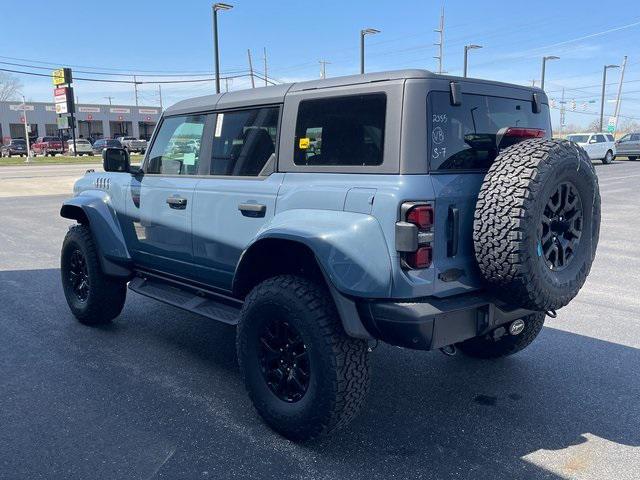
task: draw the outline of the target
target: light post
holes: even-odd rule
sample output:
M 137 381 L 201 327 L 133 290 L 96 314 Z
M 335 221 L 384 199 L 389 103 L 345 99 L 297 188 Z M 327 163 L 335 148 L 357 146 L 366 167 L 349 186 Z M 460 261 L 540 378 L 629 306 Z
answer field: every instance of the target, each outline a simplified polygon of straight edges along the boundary
M 363 74 L 365 73 L 365 35 L 373 35 L 381 32 L 379 30 L 372 28 L 361 29 L 360 36 L 360 73 Z
M 472 49 L 479 49 L 483 46 L 474 44 L 469 44 L 471 45 L 465 45 L 464 48 L 464 62 L 463 75 L 466 79 L 467 76 L 468 64 L 468 51 Z
M 561 57 L 550 55 L 552 56 L 543 56 L 542 63 L 541 84 L 541 89 L 544 90 L 545 76 L 546 62 L 549 60 L 556 60 L 560 58 Z
M 31 163 L 31 154 L 28 124 L 27 118 L 26 107 L 26 101 L 25 96 L 21 93 L 22 99 L 23 121 L 24 123 L 25 137 L 27 149 L 27 157 L 24 163 Z
M 603 131 L 604 107 L 605 99 L 606 81 L 607 69 L 619 68 L 619 65 L 605 65 L 603 69 L 603 79 L 601 96 L 600 117 L 599 128 L 599 132 Z
M 220 77 L 219 54 L 218 34 L 217 17 L 217 12 L 220 10 L 229 10 L 233 8 L 233 5 L 228 4 L 224 3 L 216 3 L 212 5 L 213 21 L 214 50 L 215 83 L 216 87 L 216 93 L 220 93 Z

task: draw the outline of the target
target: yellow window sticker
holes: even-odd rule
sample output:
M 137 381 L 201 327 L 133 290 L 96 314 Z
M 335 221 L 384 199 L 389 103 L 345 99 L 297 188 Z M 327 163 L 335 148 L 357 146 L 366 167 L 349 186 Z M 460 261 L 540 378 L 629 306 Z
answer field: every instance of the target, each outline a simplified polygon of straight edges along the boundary
M 304 137 L 299 139 L 299 148 L 302 149 L 308 149 L 310 145 L 310 139 L 306 137 Z

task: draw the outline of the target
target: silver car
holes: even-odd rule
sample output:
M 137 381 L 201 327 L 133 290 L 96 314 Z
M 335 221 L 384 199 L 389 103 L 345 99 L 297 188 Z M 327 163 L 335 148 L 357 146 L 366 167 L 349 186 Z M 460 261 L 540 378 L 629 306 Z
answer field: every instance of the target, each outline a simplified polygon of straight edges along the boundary
M 616 148 L 618 156 L 626 156 L 630 160 L 635 161 L 640 155 L 640 133 L 629 133 L 625 135 L 616 142 Z

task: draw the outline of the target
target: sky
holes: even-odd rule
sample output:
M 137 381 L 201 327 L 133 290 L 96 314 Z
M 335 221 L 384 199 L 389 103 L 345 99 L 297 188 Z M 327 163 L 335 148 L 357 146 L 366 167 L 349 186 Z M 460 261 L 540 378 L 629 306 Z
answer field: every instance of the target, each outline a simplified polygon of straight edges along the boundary
M 510 2 L 492 0 L 435 2 L 414 0 L 387 2 L 374 0 L 304 1 L 225 0 L 235 8 L 218 14 L 222 76 L 246 75 L 248 69 L 247 48 L 252 52 L 254 68 L 263 75 L 263 48 L 267 50 L 268 76 L 277 83 L 319 78 L 319 60 L 327 60 L 327 76 L 353 74 L 359 71 L 359 33 L 362 28 L 378 28 L 381 32 L 366 39 L 366 68 L 369 72 L 413 67 L 437 71 L 437 33 L 440 11 L 444 6 L 445 22 L 443 69 L 453 75 L 462 75 L 464 45 L 474 43 L 484 47 L 469 53 L 469 76 L 486 79 L 539 86 L 542 55 L 555 55 L 562 58 L 547 63 L 545 89 L 558 107 L 564 87 L 568 110 L 566 123 L 585 127 L 598 117 L 603 65 L 621 63 L 625 54 L 628 58 L 621 108 L 622 119 L 640 121 L 640 6 L 636 0 L 619 0 L 609 10 L 606 3 L 590 0 Z M 48 67 L 73 66 L 76 77 L 131 81 L 135 73 L 138 81 L 202 79 L 213 72 L 211 2 L 200 0 L 164 1 L 130 0 L 90 1 L 0 0 L 0 68 L 48 74 Z M 114 104 L 133 104 L 135 94 L 132 84 L 77 81 L 73 84 L 80 103 L 106 103 L 110 95 Z M 213 93 L 213 81 L 161 85 L 164 107 L 184 98 Z M 51 78 L 19 75 L 28 101 L 51 101 L 52 93 Z M 608 70 L 605 120 L 613 110 L 620 68 Z M 158 85 L 139 84 L 140 104 L 159 105 Z M 230 90 L 251 87 L 248 76 L 228 80 Z M 557 130 L 559 110 L 552 107 L 552 120 Z M 7 63 L 44 67 L 40 68 L 11 65 Z M 570 109 L 575 99 L 576 113 Z

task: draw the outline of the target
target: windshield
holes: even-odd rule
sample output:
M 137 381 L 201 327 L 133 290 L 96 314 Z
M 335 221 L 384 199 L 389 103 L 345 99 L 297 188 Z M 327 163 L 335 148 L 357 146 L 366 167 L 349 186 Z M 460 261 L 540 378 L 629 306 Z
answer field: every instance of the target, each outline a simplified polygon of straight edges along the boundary
M 589 139 L 589 135 L 570 135 L 566 138 L 570 141 L 577 143 L 587 143 L 588 139 Z
M 12 139 L 11 144 L 16 145 L 26 145 L 26 144 L 25 140 L 13 140 Z
M 532 101 L 463 93 L 461 106 L 452 106 L 449 92 L 433 92 L 428 96 L 429 130 L 428 140 L 430 144 L 430 170 L 487 170 L 499 153 L 497 138 L 498 131 L 504 128 L 511 127 L 542 129 L 546 138 L 551 138 L 551 125 L 548 105 L 542 104 L 541 113 L 534 113 Z

